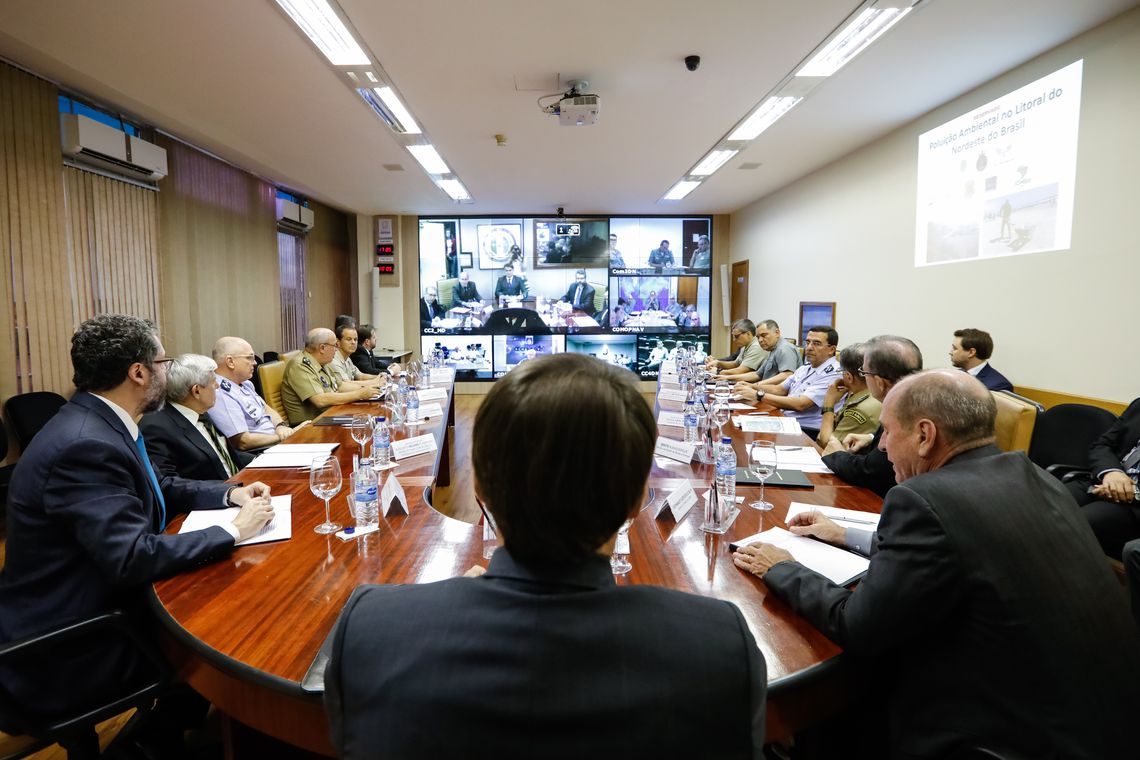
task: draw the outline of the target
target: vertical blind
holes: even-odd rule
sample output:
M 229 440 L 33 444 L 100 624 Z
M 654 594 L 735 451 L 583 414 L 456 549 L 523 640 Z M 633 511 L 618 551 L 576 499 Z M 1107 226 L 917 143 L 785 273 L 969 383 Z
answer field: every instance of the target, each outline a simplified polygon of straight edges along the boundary
M 306 277 L 305 256 L 305 238 L 278 231 L 277 235 L 280 277 L 281 311 L 281 353 L 296 350 L 303 346 L 304 336 L 307 331 L 307 320 L 305 290 Z

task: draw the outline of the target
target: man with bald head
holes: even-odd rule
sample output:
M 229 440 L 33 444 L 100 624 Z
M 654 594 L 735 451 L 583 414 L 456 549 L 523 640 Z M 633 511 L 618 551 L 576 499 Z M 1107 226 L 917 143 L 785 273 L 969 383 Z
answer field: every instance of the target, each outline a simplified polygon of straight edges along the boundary
M 216 374 L 218 389 L 216 402 L 207 412 L 214 426 L 236 450 L 249 451 L 282 442 L 292 434 L 293 430 L 256 392 L 251 381 L 256 364 L 252 346 L 242 338 L 228 336 L 218 339 L 212 351 L 212 358 L 217 365 Z
M 878 528 L 870 542 L 870 567 L 853 592 L 796 563 L 788 552 L 764 543 L 745 546 L 734 555 L 737 566 L 763 578 L 766 585 L 857 660 L 863 657 L 884 693 L 887 747 L 875 754 L 893 757 L 1027 757 L 1102 758 L 1134 756 L 1139 739 L 1131 717 L 1140 713 L 1140 648 L 1122 594 L 1090 529 L 1064 487 L 1020 452 L 1002 453 L 994 444 L 995 401 L 977 379 L 955 370 L 932 370 L 901 380 L 884 399 L 881 444 L 892 463 L 899 484 L 887 494 Z M 852 544 L 850 531 L 815 513 L 791 519 L 791 531 L 839 544 Z
M 369 399 L 377 393 L 377 388 L 364 386 L 352 381 L 339 382 L 328 368 L 339 348 L 334 332 L 326 328 L 315 328 L 307 333 L 305 348 L 287 362 L 281 387 L 282 399 L 290 424 L 296 426 L 305 421 L 315 419 L 324 409 L 334 406 Z

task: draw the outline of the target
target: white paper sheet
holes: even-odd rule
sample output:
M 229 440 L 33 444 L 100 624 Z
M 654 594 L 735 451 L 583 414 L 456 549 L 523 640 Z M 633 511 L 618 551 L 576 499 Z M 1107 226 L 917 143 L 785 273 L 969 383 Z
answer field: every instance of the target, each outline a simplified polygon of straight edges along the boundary
M 867 570 L 869 559 L 814 539 L 797 536 L 781 528 L 773 528 L 734 542 L 731 546 L 743 546 L 759 542 L 770 544 L 788 550 L 797 562 L 814 571 L 819 573 L 838 585 L 847 585 Z
M 291 495 L 271 496 L 271 503 L 274 510 L 274 518 L 256 534 L 236 544 L 238 546 L 289 539 L 292 535 L 291 520 Z M 186 533 L 232 522 L 241 509 L 234 507 L 222 509 L 195 510 L 188 513 L 178 533 Z

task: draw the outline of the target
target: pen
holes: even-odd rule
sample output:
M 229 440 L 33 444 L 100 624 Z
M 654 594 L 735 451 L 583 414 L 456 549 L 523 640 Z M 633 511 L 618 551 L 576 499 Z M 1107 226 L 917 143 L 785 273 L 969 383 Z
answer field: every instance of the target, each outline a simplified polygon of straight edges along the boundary
M 863 520 L 847 517 L 836 517 L 835 520 L 867 525 L 875 525 L 878 523 L 876 521 L 868 520 Z

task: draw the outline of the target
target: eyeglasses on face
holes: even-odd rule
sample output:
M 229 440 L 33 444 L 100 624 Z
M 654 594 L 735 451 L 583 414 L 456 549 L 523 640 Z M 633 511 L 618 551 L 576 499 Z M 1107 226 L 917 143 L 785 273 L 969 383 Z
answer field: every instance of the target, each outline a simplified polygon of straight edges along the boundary
M 879 377 L 883 376 L 878 373 L 873 372 L 862 369 L 864 368 L 859 368 L 857 371 L 858 376 L 861 378 L 865 378 L 869 376 Z

